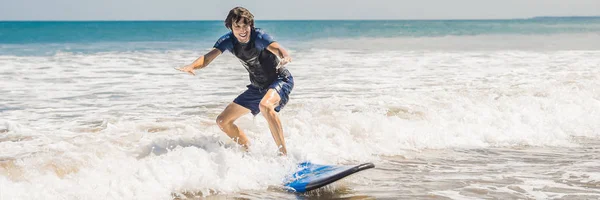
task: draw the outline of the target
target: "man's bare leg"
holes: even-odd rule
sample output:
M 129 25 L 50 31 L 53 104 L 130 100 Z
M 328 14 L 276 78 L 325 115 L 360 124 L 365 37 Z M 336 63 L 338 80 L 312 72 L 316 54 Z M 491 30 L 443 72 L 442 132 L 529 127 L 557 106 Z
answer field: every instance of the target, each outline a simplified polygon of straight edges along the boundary
M 232 102 L 225 109 L 222 113 L 218 116 L 216 121 L 221 130 L 227 134 L 231 138 L 239 144 L 243 146 L 247 150 L 248 148 L 248 139 L 242 130 L 237 127 L 234 123 L 239 117 L 250 112 L 250 110 L 236 103 Z
M 270 130 L 277 146 L 279 148 L 279 152 L 283 155 L 287 154 L 283 131 L 279 117 L 274 109 L 279 103 L 280 97 L 276 90 L 273 89 L 269 89 L 266 94 L 261 101 L 259 107 L 261 112 L 266 119 L 269 125 Z

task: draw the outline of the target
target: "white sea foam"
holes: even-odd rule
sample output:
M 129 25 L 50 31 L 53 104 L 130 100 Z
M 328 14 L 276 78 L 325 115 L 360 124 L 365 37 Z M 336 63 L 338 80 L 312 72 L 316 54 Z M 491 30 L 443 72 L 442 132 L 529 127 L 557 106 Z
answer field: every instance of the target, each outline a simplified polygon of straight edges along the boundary
M 296 81 L 290 102 L 280 114 L 283 123 L 290 157 L 282 158 L 276 156 L 276 149 L 263 116 L 244 116 L 237 122 L 251 138 L 251 151 L 245 154 L 230 143 L 214 122 L 217 115 L 248 84 L 247 73 L 234 57 L 225 55 L 203 70 L 197 71 L 198 76 L 190 76 L 172 69 L 190 62 L 202 52 L 183 51 L 159 52 L 106 52 L 94 54 L 61 53 L 52 56 L 34 57 L 0 56 L 0 115 L 0 198 L 15 199 L 166 199 L 186 193 L 227 193 L 245 190 L 262 190 L 279 184 L 298 161 L 309 160 L 322 163 L 339 164 L 367 161 L 375 162 L 383 155 L 398 156 L 408 151 L 451 148 L 532 146 L 571 147 L 579 145 L 572 137 L 598 138 L 600 134 L 600 51 L 479 51 L 457 52 L 425 51 L 371 51 L 357 50 L 307 49 L 294 51 L 294 62 L 288 66 Z M 598 181 L 597 174 L 583 174 L 580 182 Z M 551 196 L 538 196 L 531 185 L 524 188 L 537 198 Z M 451 191 L 438 193 L 452 197 L 460 197 Z

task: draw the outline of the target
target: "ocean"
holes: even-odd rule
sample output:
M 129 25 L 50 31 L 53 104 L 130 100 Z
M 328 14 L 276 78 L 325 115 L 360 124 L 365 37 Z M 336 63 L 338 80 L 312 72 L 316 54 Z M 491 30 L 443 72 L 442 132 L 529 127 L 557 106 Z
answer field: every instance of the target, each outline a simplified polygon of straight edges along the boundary
M 295 85 L 287 105 L 280 114 L 289 156 L 279 157 L 264 116 L 245 115 L 236 122 L 248 134 L 251 144 L 249 153 L 234 145 L 216 125 L 215 118 L 249 84 L 248 73 L 235 57 L 226 52 L 194 76 L 173 69 L 188 64 L 210 50 L 219 37 L 228 32 L 221 21 L 124 21 L 0 22 L 0 199 L 600 199 L 600 34 L 600 17 L 549 17 L 528 19 L 496 20 L 257 21 L 256 26 L 264 29 L 292 53 L 293 61 L 287 67 L 294 76 Z M 321 189 L 304 194 L 286 192 L 281 183 L 302 160 L 323 164 L 352 164 L 371 162 L 377 166 Z

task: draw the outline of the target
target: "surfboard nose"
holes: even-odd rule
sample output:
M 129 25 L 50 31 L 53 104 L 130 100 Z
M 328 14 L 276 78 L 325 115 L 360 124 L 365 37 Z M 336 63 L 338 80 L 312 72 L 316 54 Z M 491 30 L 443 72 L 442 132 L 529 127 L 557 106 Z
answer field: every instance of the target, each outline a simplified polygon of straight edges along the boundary
M 372 168 L 373 168 L 376 166 L 372 163 L 365 163 L 357 166 L 357 170 L 360 171 Z

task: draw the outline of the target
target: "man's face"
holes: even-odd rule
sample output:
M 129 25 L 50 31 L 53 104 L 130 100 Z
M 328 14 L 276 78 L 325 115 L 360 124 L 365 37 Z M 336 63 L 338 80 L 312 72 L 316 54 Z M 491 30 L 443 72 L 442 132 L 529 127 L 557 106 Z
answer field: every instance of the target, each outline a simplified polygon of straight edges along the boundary
M 232 26 L 232 30 L 234 35 L 237 39 L 238 41 L 242 43 L 246 43 L 249 42 L 251 29 L 250 25 L 246 24 L 240 20 L 241 21 L 235 22 L 233 22 Z

